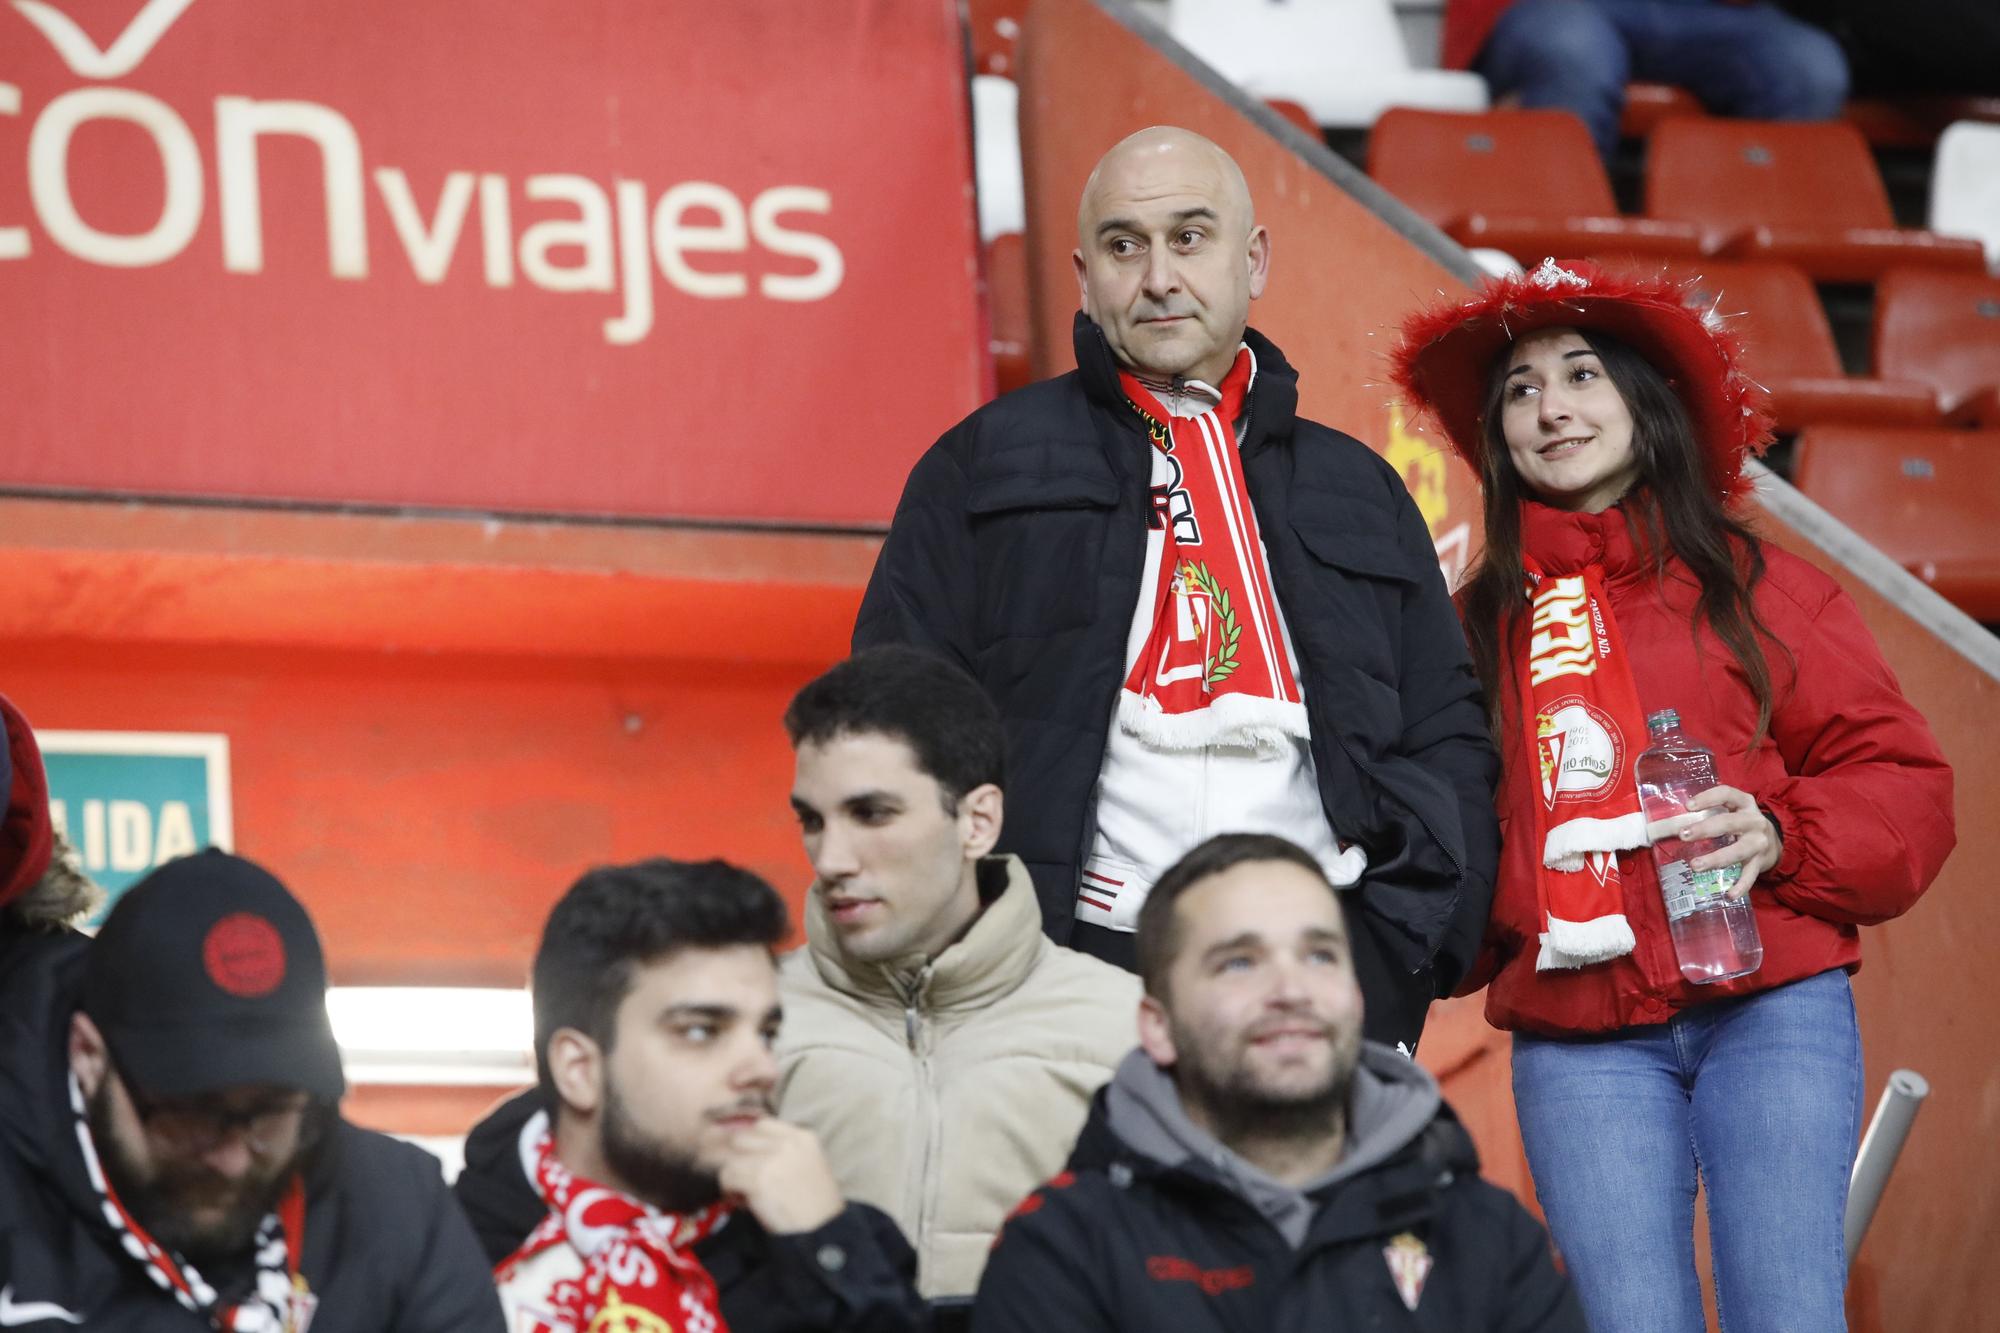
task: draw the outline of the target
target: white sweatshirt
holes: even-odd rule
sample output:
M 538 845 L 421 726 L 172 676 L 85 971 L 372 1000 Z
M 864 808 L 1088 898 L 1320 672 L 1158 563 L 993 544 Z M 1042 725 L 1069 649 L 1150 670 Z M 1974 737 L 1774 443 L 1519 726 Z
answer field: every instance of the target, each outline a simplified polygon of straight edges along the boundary
M 1367 865 L 1360 846 L 1342 846 L 1325 818 L 1309 743 L 1290 739 L 1279 756 L 1270 757 L 1247 745 L 1213 745 L 1197 751 L 1167 751 L 1148 744 L 1113 719 L 1096 791 L 1094 840 L 1083 866 L 1075 915 L 1079 921 L 1128 932 L 1136 929 L 1138 912 L 1152 884 L 1178 858 L 1209 837 L 1224 832 L 1274 833 L 1308 850 L 1338 887 L 1357 883 Z M 1128 634 L 1124 666 L 1128 676 L 1151 632 L 1164 530 L 1149 529 L 1141 587 Z M 1189 419 L 1213 410 L 1222 401 L 1216 389 L 1199 381 L 1182 381 L 1176 386 L 1149 386 L 1172 415 Z M 1172 465 L 1158 449 L 1150 448 L 1152 485 L 1161 487 L 1171 481 Z M 1280 605 L 1278 627 L 1295 677 L 1299 674 L 1296 654 Z M 1268 552 L 1256 552 L 1268 567 Z

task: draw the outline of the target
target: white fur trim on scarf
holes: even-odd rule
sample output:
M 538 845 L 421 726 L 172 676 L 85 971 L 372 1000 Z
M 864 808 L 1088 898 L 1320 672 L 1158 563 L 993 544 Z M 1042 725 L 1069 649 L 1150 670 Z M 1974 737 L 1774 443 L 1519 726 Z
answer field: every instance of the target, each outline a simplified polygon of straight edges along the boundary
M 1166 713 L 1154 700 L 1123 690 L 1118 699 L 1118 721 L 1127 732 L 1159 749 L 1170 751 L 1197 751 L 1215 746 L 1232 745 L 1254 748 L 1263 758 L 1284 755 L 1293 741 L 1309 738 L 1309 724 L 1304 704 L 1245 694 L 1220 694 L 1199 710 L 1181 713 Z
M 1649 845 L 1646 820 L 1642 812 L 1634 811 L 1611 819 L 1577 818 L 1556 826 L 1549 831 L 1544 848 L 1544 865 L 1557 871 L 1576 872 L 1584 870 L 1586 853 L 1616 851 Z
M 1635 947 L 1636 941 L 1630 925 L 1622 914 L 1614 914 L 1583 922 L 1571 922 L 1550 916 L 1549 930 L 1540 936 L 1541 949 L 1536 964 L 1537 971 L 1578 968 L 1630 953 Z

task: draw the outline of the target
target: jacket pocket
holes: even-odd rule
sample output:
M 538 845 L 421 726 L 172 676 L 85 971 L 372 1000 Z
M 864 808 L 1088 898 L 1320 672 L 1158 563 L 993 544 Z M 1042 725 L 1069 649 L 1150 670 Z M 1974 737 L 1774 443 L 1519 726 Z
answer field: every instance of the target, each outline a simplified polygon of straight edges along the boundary
M 1415 584 L 1424 573 L 1400 547 L 1391 517 L 1371 506 L 1350 501 L 1319 497 L 1310 512 L 1293 512 L 1291 528 L 1310 555 L 1321 563 L 1358 576 L 1401 584 Z
M 1328 660 L 1322 671 L 1344 663 L 1377 688 L 1367 693 L 1391 696 L 1347 701 L 1348 708 L 1367 707 L 1365 714 L 1349 714 L 1348 727 L 1365 727 L 1381 744 L 1389 744 L 1401 731 L 1401 691 L 1404 671 L 1402 621 L 1406 600 L 1426 574 L 1398 544 L 1390 516 L 1368 505 L 1318 494 L 1310 499 L 1310 509 L 1294 504 L 1290 529 L 1306 553 L 1307 595 L 1319 610 L 1318 636 Z M 1295 635 L 1300 633 L 1299 618 L 1287 607 Z
M 977 482 L 969 490 L 967 504 L 974 534 L 978 599 L 977 631 L 982 645 L 1009 638 L 1043 637 L 1088 624 L 1096 613 L 1096 589 L 1105 533 L 1118 499 L 1116 485 L 1109 477 L 1013 475 Z

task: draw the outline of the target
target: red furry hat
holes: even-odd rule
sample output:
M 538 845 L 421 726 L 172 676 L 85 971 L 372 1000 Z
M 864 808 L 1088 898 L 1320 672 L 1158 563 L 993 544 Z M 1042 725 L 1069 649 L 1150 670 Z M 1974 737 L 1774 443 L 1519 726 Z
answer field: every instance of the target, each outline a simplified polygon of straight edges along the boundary
M 0 905 L 4 905 L 41 879 L 49 866 L 53 841 L 46 783 L 38 745 L 26 721 L 5 697 L 0 695 L 0 748 L 6 752 L 0 770 L 6 781 L 0 783 Z
M 1434 415 L 1455 451 L 1478 471 L 1482 446 L 1479 418 L 1496 359 L 1522 335 L 1549 327 L 1572 327 L 1582 332 L 1603 331 L 1628 345 L 1661 373 L 1688 411 L 1717 495 L 1727 500 L 1749 489 L 1742 476 L 1743 461 L 1769 445 L 1772 421 L 1764 407 L 1764 391 L 1742 372 L 1738 340 L 1685 301 L 1687 286 L 1667 279 L 1609 275 L 1588 261 L 1547 259 L 1530 274 L 1494 280 L 1471 298 L 1418 311 L 1405 320 L 1392 361 L 1392 378 L 1411 407 Z

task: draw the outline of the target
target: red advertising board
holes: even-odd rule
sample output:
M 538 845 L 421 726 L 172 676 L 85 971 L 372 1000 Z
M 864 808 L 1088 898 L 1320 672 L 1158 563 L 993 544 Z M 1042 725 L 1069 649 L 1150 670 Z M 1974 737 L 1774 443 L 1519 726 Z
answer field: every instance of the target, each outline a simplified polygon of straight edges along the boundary
M 8 404 L 0 417 L 0 486 L 843 525 L 885 521 L 914 455 L 983 396 L 984 378 L 962 41 L 952 0 L 572 0 L 474 6 L 430 0 L 23 0 L 0 7 L 0 339 Z

